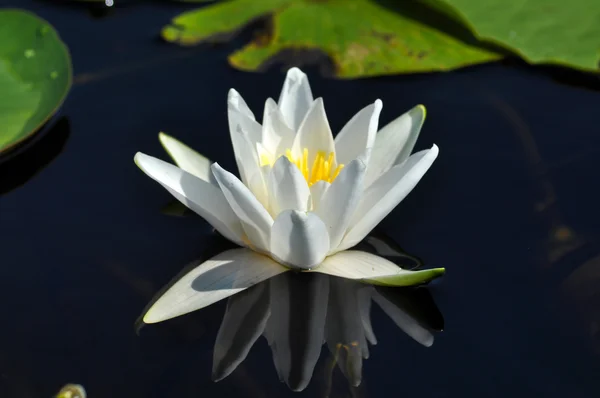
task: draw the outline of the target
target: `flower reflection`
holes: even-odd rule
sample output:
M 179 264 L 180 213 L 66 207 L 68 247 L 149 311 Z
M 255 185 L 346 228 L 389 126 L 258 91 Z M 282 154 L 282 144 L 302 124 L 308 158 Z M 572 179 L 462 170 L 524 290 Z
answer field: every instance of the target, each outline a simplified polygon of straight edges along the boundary
M 199 259 L 183 270 L 166 286 L 157 293 L 144 312 L 144 322 L 138 319 L 138 328 L 144 323 L 152 323 L 182 315 L 205 305 L 207 299 L 214 302 L 228 297 L 226 309 L 214 346 L 212 379 L 219 381 L 231 374 L 244 360 L 261 335 L 268 342 L 279 379 L 295 391 L 304 390 L 312 378 L 323 344 L 327 345 L 332 361 L 331 371 L 337 367 L 353 387 L 361 383 L 363 360 L 369 358 L 369 345 L 378 344 L 370 318 L 371 302 L 375 302 L 399 328 L 422 345 L 430 347 L 434 340 L 432 331 L 442 331 L 443 318 L 427 289 L 423 287 L 398 287 L 367 284 L 360 279 L 350 279 L 314 272 L 288 272 L 274 275 L 250 286 L 244 286 L 244 275 L 253 272 L 245 269 L 253 266 L 252 260 L 246 260 L 246 264 L 233 273 L 220 273 L 225 267 L 215 267 L 211 277 L 220 286 L 229 285 L 228 289 L 200 286 L 192 274 L 207 263 Z M 419 259 L 406 253 L 386 236 L 375 231 L 356 247 L 365 254 L 380 257 L 404 269 L 415 269 L 423 265 Z M 202 257 L 218 257 L 215 252 L 229 253 L 233 244 L 223 238 L 216 238 Z M 244 256 L 260 256 L 250 250 Z M 208 280 L 204 275 L 201 282 Z
M 419 343 L 429 348 L 434 342 L 432 331 L 443 329 L 443 319 L 427 290 L 423 288 L 392 289 L 364 284 L 351 280 L 320 274 L 284 273 L 229 298 L 226 311 L 216 339 L 213 358 L 213 378 L 216 382 L 230 375 L 246 357 L 249 351 L 262 334 L 268 342 L 279 378 L 295 391 L 300 391 L 306 388 L 312 377 L 324 342 L 330 352 L 334 362 L 351 385 L 356 387 L 361 383 L 363 360 L 369 358 L 369 346 L 377 343 L 370 319 L 371 301 L 375 302 L 398 327 Z

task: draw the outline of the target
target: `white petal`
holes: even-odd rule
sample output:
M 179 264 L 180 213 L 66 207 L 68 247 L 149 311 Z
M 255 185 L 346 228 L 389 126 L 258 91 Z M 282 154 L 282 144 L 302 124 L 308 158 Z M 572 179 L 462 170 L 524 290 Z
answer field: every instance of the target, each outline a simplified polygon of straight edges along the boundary
M 225 170 L 216 163 L 210 167 L 227 201 L 240 220 L 248 238 L 253 245 L 259 250 L 264 251 L 268 251 L 269 243 L 269 233 L 273 223 L 273 219 L 264 207 L 252 193 L 237 177 Z
M 381 129 L 376 135 L 375 142 L 371 154 L 365 179 L 365 186 L 368 187 L 384 173 L 394 166 L 403 162 L 410 156 L 418 137 L 426 115 L 425 106 L 418 105 L 394 120 Z
M 177 199 L 208 222 L 220 233 L 228 239 L 240 245 L 245 245 L 242 240 L 244 232 L 239 220 L 225 199 L 224 195 L 219 188 L 173 165 L 153 157 L 138 152 L 134 159 L 139 168 L 169 191 Z
M 379 99 L 373 104 L 366 107 L 360 111 L 344 126 L 335 139 L 335 146 L 337 162 L 341 164 L 347 164 L 360 156 L 365 156 L 367 163 L 376 137 L 378 126 L 379 117 L 382 107 L 382 103 Z
M 246 185 L 259 202 L 260 202 L 266 210 L 269 206 L 269 202 L 267 184 L 266 177 L 263 168 L 253 168 L 252 173 L 248 175 L 248 180 Z M 269 165 L 263 167 L 270 169 Z
M 344 250 L 357 244 L 410 193 L 433 163 L 439 153 L 438 146 L 434 145 L 431 149 L 422 151 L 413 155 L 402 164 L 395 166 L 382 176 L 373 184 L 366 189 L 349 226 L 349 230 L 345 236 L 337 250 Z
M 230 375 L 246 357 L 251 348 L 263 332 L 270 314 L 269 283 L 265 281 L 230 297 L 227 304 L 227 308 L 217 335 L 213 352 L 213 366 L 212 377 L 214 381 L 218 381 Z
M 300 69 L 293 67 L 287 73 L 278 103 L 280 109 L 288 126 L 295 131 L 297 131 L 307 112 L 313 100 L 313 97 L 307 77 Z
M 238 125 L 237 131 L 231 133 L 232 140 L 237 143 L 233 145 L 236 150 L 235 155 L 241 180 L 265 207 L 268 206 L 268 194 L 266 184 L 263 173 L 260 166 L 258 149 L 260 143 L 252 144 L 245 131 Z
M 434 341 L 434 337 L 431 332 L 424 328 L 413 318 L 401 308 L 395 305 L 375 290 L 373 293 L 373 299 L 394 322 L 402 330 L 415 340 L 426 347 L 430 347 Z
M 270 173 L 268 182 L 270 210 L 272 215 L 276 215 L 285 210 L 298 210 L 303 212 L 307 211 L 310 195 L 310 191 L 307 182 L 299 169 L 284 156 L 281 156 L 275 163 Z
M 418 271 L 411 271 L 402 269 L 395 264 L 381 257 L 366 252 L 358 251 L 343 251 L 331 256 L 327 257 L 320 266 L 310 271 L 312 271 L 345 278 L 359 280 L 366 283 L 385 286 L 411 286 L 428 282 L 438 277 L 442 276 L 445 272 L 443 268 L 430 269 Z
M 145 323 L 155 323 L 179 316 L 205 307 L 248 288 L 260 282 L 286 271 L 286 269 L 269 258 L 244 248 L 225 251 L 198 266 L 178 280 L 152 305 L 143 318 Z
M 318 208 L 315 212 L 327 226 L 330 239 L 330 246 L 333 250 L 339 245 L 349 224 L 359 202 L 363 187 L 362 182 L 366 170 L 366 166 L 361 159 L 355 159 L 343 169 L 322 197 Z
M 312 104 L 295 137 L 292 149 L 293 156 L 296 158 L 302 157 L 304 147 L 308 149 L 308 165 L 312 165 L 316 156 L 318 151 L 322 151 L 328 154 L 335 151 L 334 143 L 330 127 L 325 112 L 322 98 L 318 98 Z M 337 164 L 334 156 L 332 168 L 334 170 Z
M 262 126 L 254 120 L 254 116 L 249 109 L 239 94 L 235 90 L 231 89 L 228 96 L 228 117 L 230 134 L 235 157 L 240 175 L 243 181 L 246 182 L 249 175 L 254 173 L 246 168 L 250 165 L 255 163 L 258 168 L 258 158 L 255 150 L 256 144 L 261 141 L 262 135 Z
M 232 132 L 237 130 L 237 126 L 240 126 L 248 135 L 250 140 L 253 145 L 257 142 L 260 142 L 262 137 L 262 126 L 256 121 L 254 116 L 238 92 L 231 88 L 228 95 L 228 118 L 230 131 Z
M 311 208 L 310 210 L 314 212 L 318 211 L 320 204 L 321 199 L 330 186 L 331 185 L 329 182 L 322 180 L 315 182 L 310 188 L 311 198 Z
M 238 110 L 243 114 L 250 118 L 250 119 L 255 120 L 255 116 L 246 103 L 240 94 L 234 89 L 230 89 L 228 95 L 228 103 L 233 107 Z
M 260 163 L 257 165 L 251 165 L 246 168 L 250 174 L 246 184 L 265 208 L 269 209 L 269 202 L 268 179 L 272 165 L 275 161 L 274 155 L 268 151 L 261 143 L 256 143 L 256 153 Z
M 318 216 L 312 213 L 306 213 L 293 210 L 286 210 L 279 214 L 272 226 L 271 235 L 271 255 L 278 261 L 290 267 L 301 269 L 309 269 L 318 265 L 322 262 L 329 249 L 329 237 L 327 232 L 327 228 Z
M 262 143 L 268 151 L 272 153 L 276 157 L 284 154 L 286 149 L 291 149 L 295 135 L 295 131 L 288 127 L 280 110 L 275 102 L 270 97 L 265 104 L 262 129 Z
M 159 135 L 159 139 L 164 148 L 178 167 L 191 174 L 203 180 L 211 183 L 216 186 L 216 182 L 210 170 L 211 161 L 207 158 L 192 149 L 178 140 L 160 131 Z
M 256 150 L 258 159 L 260 164 L 263 165 L 270 165 L 274 163 L 275 162 L 275 158 L 274 153 L 270 152 L 262 143 L 257 143 L 256 146 Z

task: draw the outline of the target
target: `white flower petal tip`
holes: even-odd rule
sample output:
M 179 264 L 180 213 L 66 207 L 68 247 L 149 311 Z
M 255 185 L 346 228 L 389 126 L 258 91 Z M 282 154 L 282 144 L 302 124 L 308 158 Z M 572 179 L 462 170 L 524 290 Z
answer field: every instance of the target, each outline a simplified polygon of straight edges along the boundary
M 156 323 L 192 312 L 205 307 L 248 288 L 274 276 L 287 271 L 287 269 L 269 258 L 247 249 L 233 249 L 221 253 L 193 269 L 170 286 L 150 308 L 143 317 L 143 321 L 147 324 Z
M 410 110 L 407 112 L 410 114 L 417 120 L 421 122 L 419 123 L 415 123 L 415 125 L 421 124 L 422 125 L 426 118 L 427 110 L 426 112 L 426 107 L 422 104 L 418 104 Z
M 235 90 L 236 89 L 231 88 L 228 93 L 228 95 L 227 100 L 229 105 L 243 113 L 248 114 L 248 113 L 252 114 L 240 93 Z
M 159 132 L 159 141 L 165 150 L 173 160 L 177 166 L 193 175 L 205 181 L 215 182 L 209 167 L 211 163 L 209 159 L 195 151 L 175 138 L 163 132 Z
M 363 156 L 368 159 L 375 142 L 379 119 L 383 104 L 379 99 L 372 104 L 365 107 L 352 117 L 335 137 L 336 156 L 339 163 L 346 164 L 360 156 Z
M 413 150 L 424 122 L 426 115 L 426 108 L 422 105 L 417 105 L 405 113 L 395 119 L 379 130 L 376 135 L 369 163 L 369 170 L 366 175 L 365 186 L 369 186 L 392 167 L 404 161 L 409 157 Z
M 278 102 L 279 107 L 286 123 L 292 130 L 298 130 L 300 124 L 303 120 L 313 100 L 312 92 L 309 83 L 307 75 L 297 68 L 293 66 L 287 73 Z
M 291 67 L 288 71 L 286 75 L 286 77 L 290 79 L 291 80 L 299 81 L 300 79 L 305 78 L 307 77 L 305 73 L 301 71 L 298 67 Z
M 271 231 L 271 242 L 270 249 L 272 257 L 277 261 L 293 269 L 304 270 L 310 269 L 316 267 L 324 260 L 325 256 L 329 249 L 330 243 L 327 227 L 319 217 L 312 213 L 307 213 L 295 210 L 285 210 L 276 218 Z
M 403 272 L 399 274 L 395 274 L 380 276 L 373 278 L 366 278 L 360 279 L 361 282 L 369 284 L 381 286 L 404 287 L 420 285 L 425 284 L 444 275 L 445 273 L 445 268 L 436 268 L 416 271 L 403 270 Z
M 142 161 L 143 163 L 143 158 L 145 157 L 149 157 L 149 156 L 141 152 L 137 152 L 134 156 L 134 161 L 137 166 L 142 170 L 144 170 L 141 164 Z

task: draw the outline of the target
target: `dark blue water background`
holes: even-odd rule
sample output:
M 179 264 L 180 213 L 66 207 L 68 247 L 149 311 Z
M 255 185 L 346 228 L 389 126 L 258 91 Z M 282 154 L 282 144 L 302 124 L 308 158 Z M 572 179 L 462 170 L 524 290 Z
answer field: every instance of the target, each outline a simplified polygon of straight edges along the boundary
M 167 160 L 156 136 L 161 130 L 172 134 L 230 170 L 236 170 L 226 121 L 226 93 L 234 86 L 259 116 L 266 98 L 278 96 L 285 72 L 278 66 L 260 74 L 238 72 L 227 66 L 226 55 L 240 44 L 182 48 L 159 41 L 159 28 L 190 5 L 157 3 L 130 5 L 100 19 L 91 17 L 85 8 L 32 0 L 12 0 L 2 5 L 27 8 L 53 23 L 71 50 L 76 80 L 54 128 L 28 151 L 0 165 L 0 315 L 0 397 L 47 397 L 68 382 L 83 383 L 91 397 L 234 397 L 325 396 L 331 355 L 324 347 L 311 384 L 303 393 L 294 393 L 278 380 L 267 343 L 261 338 L 238 369 L 222 382 L 211 382 L 212 349 L 225 307 L 225 301 L 189 315 L 135 332 L 134 322 L 156 292 L 191 261 L 203 255 L 215 242 L 208 225 L 198 217 L 169 217 L 159 211 L 172 200 L 168 193 L 138 170 L 132 159 L 138 150 Z M 441 155 L 419 185 L 381 225 L 381 230 L 428 266 L 445 266 L 448 274 L 428 288 L 444 318 L 444 328 L 431 348 L 422 347 L 400 331 L 378 307 L 373 306 L 373 325 L 378 342 L 363 365 L 363 383 L 351 389 L 339 371 L 334 372 L 331 397 L 598 397 L 600 364 L 600 228 L 598 217 L 600 154 L 600 92 L 575 85 L 581 76 L 561 73 L 561 82 L 548 72 L 511 62 L 469 68 L 450 73 L 403 76 L 351 81 L 327 80 L 308 67 L 314 94 L 323 97 L 334 132 L 359 109 L 379 98 L 383 101 L 382 125 L 418 103 L 426 104 L 428 113 L 416 150 L 438 144 Z

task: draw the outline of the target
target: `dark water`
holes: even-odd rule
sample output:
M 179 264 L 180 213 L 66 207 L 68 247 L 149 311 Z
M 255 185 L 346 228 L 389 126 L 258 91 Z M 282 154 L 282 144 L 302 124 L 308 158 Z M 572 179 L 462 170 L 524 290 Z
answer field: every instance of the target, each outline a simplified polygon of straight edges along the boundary
M 150 5 L 133 4 L 97 20 L 83 8 L 30 0 L 11 1 L 2 4 L 27 8 L 53 23 L 72 50 L 76 82 L 53 128 L 28 151 L 0 165 L 0 281 L 0 397 L 49 397 L 68 381 L 84 384 L 90 397 L 265 397 L 285 396 L 378 397 L 401 396 L 450 397 L 597 397 L 600 392 L 600 240 L 598 171 L 600 166 L 600 92 L 558 82 L 545 72 L 512 64 L 493 64 L 445 74 L 419 75 L 346 82 L 324 79 L 310 72 L 313 93 L 324 98 L 334 132 L 360 108 L 380 97 L 383 101 L 382 125 L 416 104 L 426 104 L 429 113 L 416 150 L 438 144 L 441 155 L 415 190 L 381 225 L 380 230 L 429 266 L 446 266 L 447 276 L 409 300 L 443 329 L 428 349 L 402 332 L 377 304 L 372 306 L 372 325 L 378 341 L 362 365 L 362 384 L 354 389 L 338 369 L 331 371 L 333 355 L 325 344 L 311 382 L 303 393 L 295 393 L 279 381 L 267 340 L 260 338 L 233 374 L 216 384 L 211 380 L 213 347 L 228 300 L 186 316 L 135 331 L 135 321 L 156 292 L 188 263 L 202 257 L 218 243 L 207 224 L 197 217 L 171 217 L 159 212 L 171 199 L 168 193 L 138 170 L 132 159 L 137 151 L 167 159 L 156 136 L 163 129 L 229 169 L 236 170 L 227 130 L 226 92 L 234 86 L 258 115 L 267 96 L 278 96 L 284 74 L 277 66 L 263 74 L 242 73 L 228 68 L 225 55 L 236 46 L 181 48 L 158 41 L 158 28 L 189 6 L 154 3 Z M 298 325 L 308 314 L 293 310 Z

